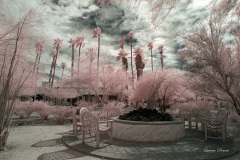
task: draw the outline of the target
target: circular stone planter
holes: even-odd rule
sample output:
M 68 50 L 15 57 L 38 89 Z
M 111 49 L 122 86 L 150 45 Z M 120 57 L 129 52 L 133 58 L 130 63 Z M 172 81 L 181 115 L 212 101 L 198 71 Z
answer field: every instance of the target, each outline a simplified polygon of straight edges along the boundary
M 178 140 L 184 137 L 185 129 L 184 122 L 180 119 L 174 119 L 174 121 L 163 121 L 149 122 L 135 121 L 121 120 L 117 118 L 119 117 L 113 117 L 112 120 L 113 120 L 112 133 L 113 138 L 122 139 L 122 140 L 137 141 L 153 142 L 166 141 L 173 141 Z

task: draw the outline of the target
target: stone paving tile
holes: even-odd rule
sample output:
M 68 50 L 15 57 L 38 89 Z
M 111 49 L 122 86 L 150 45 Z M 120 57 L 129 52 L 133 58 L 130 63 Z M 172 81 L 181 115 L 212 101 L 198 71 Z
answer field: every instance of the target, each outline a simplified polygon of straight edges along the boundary
M 81 144 L 81 135 L 77 138 L 73 136 L 68 135 L 63 136 L 63 141 L 66 145 L 68 147 L 93 156 L 102 157 L 110 159 L 120 159 L 139 160 L 144 159 L 171 160 L 190 160 L 194 159 L 198 160 L 215 160 L 232 156 L 240 151 L 240 126 L 233 126 L 229 125 L 228 132 L 227 143 L 222 144 L 220 140 L 210 139 L 206 142 L 204 140 L 204 136 L 203 132 L 196 130 L 192 130 L 186 129 L 185 136 L 183 139 L 173 142 L 158 142 L 160 143 L 134 142 L 115 139 L 114 140 L 112 145 L 100 143 L 100 149 L 95 148 L 96 143 L 94 138 L 90 137 L 86 140 L 86 144 Z M 104 139 L 108 138 L 105 134 L 100 139 Z M 222 152 L 228 150 L 228 152 Z M 211 150 L 212 152 L 208 151 Z

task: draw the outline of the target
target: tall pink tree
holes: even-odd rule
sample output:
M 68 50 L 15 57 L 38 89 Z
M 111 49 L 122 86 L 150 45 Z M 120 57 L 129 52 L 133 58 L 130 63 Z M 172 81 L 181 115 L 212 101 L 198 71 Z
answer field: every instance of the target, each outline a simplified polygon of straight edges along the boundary
M 136 83 L 136 84 L 135 88 L 133 92 L 130 96 L 130 101 L 136 103 L 140 101 L 145 100 L 147 101 L 147 107 L 150 108 L 155 108 L 159 107 L 159 108 L 161 112 L 165 112 L 167 107 L 173 103 L 177 95 L 179 95 L 179 88 L 181 88 L 182 84 L 180 80 L 182 78 L 184 78 L 183 75 L 176 70 L 172 70 L 168 69 L 169 70 L 163 69 L 165 70 L 157 70 L 154 72 L 148 72 L 143 75 Z
M 55 50 L 56 55 L 54 56 L 55 58 L 54 57 L 53 71 L 51 84 L 52 86 L 53 88 L 53 86 L 55 75 L 56 68 L 58 56 L 60 47 L 62 46 L 62 41 L 64 41 L 58 38 L 57 38 L 54 40 Z
M 17 98 L 21 95 L 20 93 L 25 86 L 27 81 L 33 81 L 30 77 L 33 67 L 29 61 L 29 54 L 34 47 L 33 39 L 35 39 L 34 34 L 37 34 L 33 30 L 40 27 L 36 20 L 36 13 L 32 10 L 26 10 L 20 14 L 16 17 L 11 17 L 13 14 L 9 14 L 9 10 L 5 10 L 10 7 L 2 6 L 6 4 L 1 1 L 1 10 L 0 8 L 1 15 L 5 15 L 3 19 L 1 19 L 0 28 L 1 28 L 0 33 L 0 92 L 0 151 L 6 146 L 8 137 L 11 129 L 10 129 L 12 118 L 13 111 L 16 105 Z
M 51 51 L 53 52 L 49 55 L 52 56 L 52 61 L 50 70 L 49 81 L 49 92 L 51 88 L 51 83 L 53 72 L 53 68 L 56 56 L 56 50 L 53 50 L 55 51 Z
M 143 70 L 145 66 L 144 61 L 144 56 L 142 52 L 142 50 L 139 46 L 134 52 L 135 56 L 135 62 L 137 73 L 137 78 L 138 80 L 143 73 Z
M 103 94 L 105 102 L 106 102 L 109 96 L 115 96 L 120 100 L 122 100 L 126 98 L 127 96 L 126 94 L 127 90 L 126 86 L 128 85 L 128 77 L 126 77 L 125 71 L 119 68 L 117 68 L 111 65 L 109 65 L 108 67 L 107 65 L 105 72 L 104 72 L 100 75 L 100 79 L 101 87 L 103 91 Z
M 148 47 L 150 51 L 151 56 L 151 60 L 152 72 L 153 70 L 153 63 L 152 52 L 153 46 L 153 42 L 149 42 L 148 45 Z
M 84 37 L 80 36 L 76 37 L 76 47 L 79 47 L 78 63 L 78 76 L 79 76 L 80 62 L 81 48 L 84 47 Z
M 161 67 L 163 70 L 163 45 L 159 45 L 158 48 L 159 53 L 160 55 Z
M 76 39 L 71 39 L 68 41 L 70 44 L 70 46 L 69 46 L 72 50 L 72 58 L 71 71 L 71 79 L 73 77 L 74 63 L 74 53 L 75 49 Z
M 62 71 L 61 82 L 63 78 L 63 75 L 64 71 L 67 66 L 68 65 L 64 62 L 63 61 L 61 65 Z
M 39 41 L 35 44 L 36 51 L 36 55 L 37 53 L 34 67 L 34 71 L 35 71 L 35 67 L 37 67 L 37 76 L 38 74 L 39 66 L 41 58 L 41 54 L 42 54 L 45 43 L 45 41 L 43 40 Z
M 36 83 L 37 83 L 39 68 L 41 57 L 41 55 L 43 51 L 45 41 L 41 40 L 43 41 L 39 41 L 35 44 L 36 52 L 37 55 L 36 56 L 34 67 L 33 72 L 35 72 L 35 68 L 37 67 L 36 75 L 35 86 L 35 93 L 34 100 L 36 100 L 36 91 L 37 93 L 36 89 L 37 85 Z
M 116 56 L 116 61 L 120 61 L 118 60 L 122 59 L 122 69 L 125 71 L 129 70 L 128 69 L 128 64 L 126 56 L 129 54 L 127 53 L 122 49 L 120 49 L 120 51 L 117 57 Z
M 132 53 L 133 47 L 132 45 L 134 34 L 131 30 L 128 34 L 128 38 L 130 41 L 130 46 L 131 44 L 130 48 L 131 46 L 131 52 L 130 50 L 131 56 L 131 64 L 132 78 L 134 76 L 133 73 L 133 61 L 132 63 L 133 54 L 132 56 L 133 51 Z
M 122 36 L 120 39 L 119 37 L 119 44 L 121 49 L 124 49 L 124 45 L 126 44 L 125 40 Z
M 220 102 L 226 102 L 230 104 L 238 113 L 240 116 L 240 87 L 239 83 L 240 67 L 240 52 L 239 29 L 235 28 L 234 21 L 228 22 L 231 14 L 227 12 L 229 14 L 221 14 L 223 10 L 221 9 L 214 9 L 209 19 L 205 25 L 200 25 L 196 31 L 185 36 L 184 38 L 186 47 L 184 52 L 185 52 L 186 67 L 190 74 L 188 74 L 189 80 L 190 85 L 191 83 L 191 89 L 195 91 L 197 95 L 210 98 Z M 228 44 L 225 36 L 228 31 L 233 29 L 237 32 L 232 33 L 233 41 L 235 43 Z
M 98 45 L 97 60 L 97 69 L 99 72 L 99 63 L 100 49 L 100 42 L 101 32 L 101 28 L 100 27 L 96 27 L 93 31 L 93 38 L 98 38 Z
M 99 77 L 99 64 L 100 50 L 100 42 L 101 32 L 101 28 L 100 27 L 96 27 L 93 31 L 93 38 L 98 38 L 98 42 L 97 57 L 97 80 Z M 97 90 L 97 101 L 99 104 L 98 88 Z M 97 88 L 98 86 L 99 84 L 97 84 Z M 98 79 L 97 82 L 98 83 Z

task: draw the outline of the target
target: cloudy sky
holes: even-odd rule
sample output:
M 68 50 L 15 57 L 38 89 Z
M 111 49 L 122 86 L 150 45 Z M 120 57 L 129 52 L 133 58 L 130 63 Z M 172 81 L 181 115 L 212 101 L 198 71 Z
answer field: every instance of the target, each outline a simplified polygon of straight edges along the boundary
M 102 50 L 108 51 L 110 55 L 109 59 L 109 63 L 120 65 L 122 62 L 114 62 L 119 50 L 118 40 L 121 36 L 127 38 L 127 32 L 132 31 L 135 33 L 134 48 L 140 47 L 143 49 L 146 61 L 146 69 L 150 69 L 150 53 L 147 47 L 147 43 L 151 41 L 154 43 L 153 53 L 154 57 L 154 67 L 156 68 L 160 66 L 159 55 L 157 52 L 157 45 L 164 44 L 164 66 L 179 68 L 177 57 L 183 44 L 182 39 L 176 35 L 179 34 L 183 34 L 192 31 L 198 22 L 207 18 L 210 9 L 206 7 L 210 0 L 181 0 L 177 7 L 173 9 L 164 22 L 157 28 L 153 31 L 149 32 L 151 24 L 149 19 L 151 15 L 147 3 L 142 3 L 137 7 L 133 3 L 121 4 L 117 6 L 107 6 L 100 8 L 95 2 L 95 0 L 15 0 L 5 0 L 6 5 L 12 14 L 17 14 L 21 8 L 34 8 L 41 12 L 44 20 L 44 27 L 42 33 L 46 36 L 47 45 L 44 51 L 43 60 L 42 62 L 47 66 L 50 66 L 51 62 L 50 54 L 53 49 L 53 43 L 55 38 L 63 39 L 63 45 L 60 51 L 61 54 L 58 61 L 58 66 L 62 62 L 66 62 L 70 68 L 71 60 L 71 50 L 68 42 L 70 39 L 80 35 L 85 37 L 85 47 L 83 50 L 84 53 L 89 46 L 97 46 L 97 40 L 92 38 L 92 30 L 98 25 L 102 30 Z M 129 54 L 130 50 L 130 45 L 129 43 L 125 47 L 125 49 Z M 44 71 L 49 72 L 49 68 L 46 67 Z M 58 75 L 61 74 L 59 70 Z

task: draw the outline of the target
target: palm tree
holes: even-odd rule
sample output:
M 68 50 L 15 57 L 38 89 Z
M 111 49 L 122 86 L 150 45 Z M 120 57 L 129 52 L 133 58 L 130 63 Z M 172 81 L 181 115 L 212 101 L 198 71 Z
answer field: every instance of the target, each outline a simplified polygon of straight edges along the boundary
M 69 46 L 72 50 L 72 58 L 71 71 L 71 79 L 73 77 L 74 63 L 74 52 L 76 40 L 75 39 L 71 39 L 68 41 L 70 44 L 70 46 Z
M 127 71 L 128 69 L 128 64 L 126 56 L 129 54 L 127 53 L 122 49 L 120 49 L 120 51 L 117 57 L 116 56 L 116 61 L 120 61 L 118 60 L 122 59 L 122 66 L 123 70 Z
M 52 88 L 53 86 L 54 80 L 56 67 L 58 56 L 60 46 L 61 48 L 62 42 L 64 40 L 62 40 L 58 38 L 54 40 L 56 41 L 54 43 L 55 47 L 55 51 L 56 55 L 53 57 L 55 57 L 54 60 L 53 67 L 52 82 Z
M 144 59 L 144 56 L 142 52 L 142 50 L 139 46 L 134 52 L 136 57 L 135 56 L 135 61 L 137 73 L 137 79 L 139 79 L 139 77 L 143 74 L 143 70 L 145 66 L 144 61 L 143 63 Z
M 132 77 L 133 79 L 133 69 L 132 56 L 132 43 L 134 34 L 131 30 L 128 34 L 128 37 L 130 41 L 131 45 L 131 65 Z M 133 80 L 134 82 L 134 79 Z
M 51 66 L 50 70 L 49 81 L 49 92 L 51 88 L 51 82 L 53 73 L 51 72 L 53 72 L 53 68 L 56 56 L 56 50 L 54 50 L 50 55 L 53 57 Z
M 163 45 L 159 45 L 158 48 L 159 53 L 160 53 L 161 67 L 163 70 L 163 55 L 162 57 L 163 51 Z
M 120 47 L 122 50 L 125 44 L 126 43 L 124 38 L 122 36 L 119 40 Z
M 61 80 L 62 82 L 64 70 L 67 66 L 68 65 L 64 62 L 63 61 L 61 65 L 62 71 L 62 75 Z
M 36 89 L 37 83 L 36 85 L 37 81 L 38 73 L 40 61 L 42 52 L 43 52 L 43 49 L 45 41 L 41 41 L 37 42 L 35 46 L 36 48 L 36 53 L 37 53 L 34 67 L 33 72 L 35 72 L 35 68 L 37 67 L 36 77 L 35 84 L 35 95 L 34 100 L 36 100 Z
M 153 42 L 149 42 L 148 45 L 148 47 L 151 53 L 151 60 L 152 70 L 153 72 L 153 63 L 152 54 Z
M 78 77 L 79 75 L 79 70 L 80 64 L 80 60 L 81 48 L 84 47 L 84 37 L 80 36 L 79 36 L 77 37 L 76 38 L 76 47 L 79 47 L 79 51 L 78 60 Z
M 94 29 L 93 32 L 93 38 L 98 38 L 98 46 L 97 61 L 97 73 L 99 70 L 99 63 L 100 49 L 100 43 L 101 29 L 102 28 L 98 27 Z

